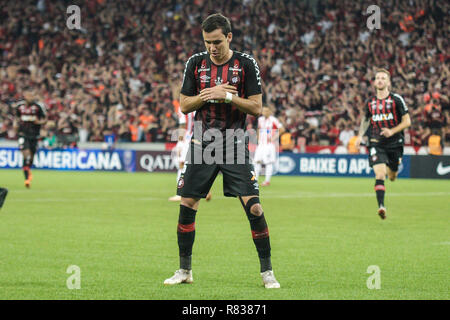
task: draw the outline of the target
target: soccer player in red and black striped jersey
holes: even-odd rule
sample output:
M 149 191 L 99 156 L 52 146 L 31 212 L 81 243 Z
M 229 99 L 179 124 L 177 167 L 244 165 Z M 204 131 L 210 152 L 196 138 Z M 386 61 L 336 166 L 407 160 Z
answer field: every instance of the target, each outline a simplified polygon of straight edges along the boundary
M 38 139 L 40 135 L 40 131 L 41 125 L 45 124 L 47 116 L 46 109 L 44 104 L 35 100 L 35 94 L 32 88 L 28 87 L 25 88 L 23 93 L 24 99 L 16 103 L 16 115 L 18 119 L 18 137 L 19 149 L 21 150 L 23 157 L 23 168 L 25 179 L 25 185 L 28 189 L 30 187 L 32 178 L 31 169 L 37 148 Z
M 376 95 L 372 97 L 366 102 L 364 115 L 361 123 L 356 145 L 359 148 L 363 135 L 368 131 L 369 163 L 375 174 L 375 190 L 379 208 L 377 213 L 382 219 L 386 219 L 386 210 L 384 202 L 385 192 L 385 185 L 384 183 L 386 174 L 392 182 L 397 178 L 399 165 L 403 154 L 404 137 L 403 130 L 411 125 L 411 122 L 407 107 L 404 100 L 400 95 L 390 92 L 390 88 L 391 84 L 389 71 L 385 69 L 378 69 L 375 76 L 375 81 Z
M 218 173 L 222 172 L 224 196 L 238 197 L 248 217 L 254 243 L 259 257 L 262 280 L 266 288 L 279 288 L 280 286 L 273 273 L 271 263 L 271 251 L 268 228 L 259 198 L 259 188 L 248 152 L 248 140 L 242 136 L 237 138 L 228 136 L 229 132 L 244 132 L 247 114 L 258 116 L 262 113 L 262 94 L 259 68 L 254 58 L 247 54 L 231 50 L 230 45 L 232 38 L 231 25 L 229 19 L 220 14 L 213 14 L 206 18 L 202 24 L 202 34 L 207 51 L 190 56 L 186 64 L 180 98 L 181 111 L 186 114 L 196 110 L 194 132 L 191 142 L 190 151 L 187 155 L 185 169 L 178 182 L 178 193 L 181 197 L 181 202 L 177 232 L 180 261 L 180 269 L 176 271 L 174 276 L 164 281 L 166 285 L 192 282 L 191 257 L 195 234 L 195 218 L 200 199 L 206 197 Z M 225 164 L 215 158 L 212 163 L 203 159 L 199 164 L 192 155 L 200 150 L 203 154 L 214 144 L 223 145 L 224 149 L 214 154 L 218 155 L 225 151 L 227 159 Z M 227 149 L 231 144 L 239 150 L 245 161 L 236 163 L 236 154 Z M 218 139 L 210 140 L 201 138 L 212 134 Z M 202 130 L 195 129 L 200 122 Z M 231 163 L 227 161 L 231 158 Z

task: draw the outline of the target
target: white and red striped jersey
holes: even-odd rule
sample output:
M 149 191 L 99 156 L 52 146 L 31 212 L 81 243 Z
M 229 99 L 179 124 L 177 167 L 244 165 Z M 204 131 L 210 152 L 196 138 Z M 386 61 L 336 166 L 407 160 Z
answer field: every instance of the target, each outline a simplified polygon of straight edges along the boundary
M 278 130 L 282 128 L 282 124 L 273 116 L 269 116 L 268 118 L 262 116 L 258 118 L 258 144 L 264 144 L 273 143 L 272 139 L 277 134 Z

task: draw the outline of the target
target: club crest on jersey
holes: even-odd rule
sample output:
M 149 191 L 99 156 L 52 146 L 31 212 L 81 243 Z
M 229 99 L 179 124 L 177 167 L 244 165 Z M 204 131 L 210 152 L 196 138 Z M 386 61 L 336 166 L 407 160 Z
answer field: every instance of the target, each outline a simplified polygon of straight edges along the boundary
M 233 76 L 231 79 L 231 83 L 234 85 L 238 84 L 240 81 L 240 80 L 239 76 Z
M 383 108 L 382 104 L 379 104 L 378 107 L 379 110 L 382 110 Z

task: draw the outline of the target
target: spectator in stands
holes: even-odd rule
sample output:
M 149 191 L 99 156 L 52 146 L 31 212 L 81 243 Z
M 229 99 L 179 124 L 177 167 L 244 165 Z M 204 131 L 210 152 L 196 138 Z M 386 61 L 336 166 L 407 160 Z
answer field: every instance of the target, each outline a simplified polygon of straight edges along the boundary
M 432 133 L 428 139 L 428 153 L 431 155 L 442 155 L 443 153 L 443 149 L 444 147 L 441 134 L 439 130 L 438 129 L 434 129 L 433 128 Z
M 354 132 L 351 127 L 353 127 L 349 124 L 346 124 L 344 128 L 345 129 L 341 131 L 339 135 L 339 140 L 341 144 L 346 148 L 351 138 L 355 135 Z
M 55 122 L 58 135 L 70 127 L 71 134 L 80 141 L 100 139 L 99 130 L 118 128 L 124 139 L 129 135 L 132 141 L 161 141 L 168 138 L 167 132 L 176 127 L 176 122 L 162 120 L 160 116 L 173 111 L 172 101 L 177 100 L 185 62 L 191 53 L 200 51 L 204 43 L 190 41 L 202 33 L 196 22 L 215 10 L 231 17 L 233 28 L 233 49 L 251 53 L 257 60 L 261 73 L 264 103 L 273 107 L 286 128 L 290 128 L 294 139 L 305 138 L 309 141 L 336 144 L 337 122 L 342 119 L 353 127 L 359 122 L 360 110 L 369 94 L 374 70 L 387 64 L 398 93 L 405 97 L 414 123 L 427 115 L 422 112 L 424 98 L 440 106 L 441 117 L 448 119 L 450 90 L 449 53 L 449 2 L 444 0 L 429 1 L 403 0 L 382 3 L 385 16 L 382 29 L 369 32 L 366 26 L 365 3 L 347 0 L 298 1 L 280 0 L 205 2 L 175 0 L 171 2 L 142 0 L 116 1 L 82 1 L 82 30 L 69 30 L 66 26 L 66 1 L 24 0 L 20 1 L 6 1 L 0 10 L 0 90 L 2 135 L 10 140 L 16 138 L 11 124 L 12 103 L 21 97 L 21 88 L 25 85 L 35 85 L 48 107 L 49 119 Z M 149 112 L 156 119 L 146 127 L 146 134 L 136 135 L 133 122 L 141 115 L 139 108 L 143 104 L 149 107 Z M 423 129 L 418 130 L 422 145 L 427 141 L 422 131 L 429 132 L 430 122 L 424 120 Z M 446 142 L 450 137 L 449 120 L 441 125 Z M 123 106 L 119 118 L 113 106 Z M 78 116 L 60 121 L 65 115 Z M 325 137 L 326 126 L 330 133 Z M 309 118 L 307 124 L 301 117 Z

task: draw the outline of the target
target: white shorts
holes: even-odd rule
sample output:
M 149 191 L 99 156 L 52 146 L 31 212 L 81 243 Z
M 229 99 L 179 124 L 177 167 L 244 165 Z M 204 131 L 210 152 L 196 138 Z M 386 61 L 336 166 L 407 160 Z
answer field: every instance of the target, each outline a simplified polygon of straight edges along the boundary
M 265 144 L 263 145 L 258 145 L 256 149 L 254 157 L 254 161 L 255 163 L 259 162 L 265 164 L 275 163 L 276 161 L 276 154 L 275 145 L 273 144 Z
M 180 164 L 181 162 L 185 162 L 186 156 L 189 149 L 188 146 L 190 145 L 184 141 L 179 141 L 176 146 L 172 149 L 172 160 L 178 170 L 180 169 Z

